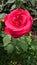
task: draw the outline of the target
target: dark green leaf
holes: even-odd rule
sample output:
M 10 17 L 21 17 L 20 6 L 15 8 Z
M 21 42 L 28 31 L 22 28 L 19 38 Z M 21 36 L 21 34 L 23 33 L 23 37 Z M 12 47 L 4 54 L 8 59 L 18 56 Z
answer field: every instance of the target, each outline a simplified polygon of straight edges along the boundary
M 3 39 L 3 45 L 5 46 L 9 43 L 11 42 L 11 36 L 10 35 L 6 35 Z
M 13 48 L 14 48 L 12 44 L 8 44 L 10 45 L 6 45 L 8 46 L 4 48 L 8 53 L 12 53 L 13 52 Z

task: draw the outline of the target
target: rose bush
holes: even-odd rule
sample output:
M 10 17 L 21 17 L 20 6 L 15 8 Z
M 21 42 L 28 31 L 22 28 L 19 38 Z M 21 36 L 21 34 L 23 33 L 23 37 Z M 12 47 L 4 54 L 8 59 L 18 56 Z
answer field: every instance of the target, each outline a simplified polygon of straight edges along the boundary
M 33 22 L 33 19 L 29 12 L 27 10 L 21 9 L 17 8 L 19 9 L 14 10 L 9 14 L 4 17 L 4 22 L 6 26 L 4 31 L 8 34 L 10 34 L 12 37 L 17 38 L 21 37 L 22 35 L 27 34 L 30 32 Z

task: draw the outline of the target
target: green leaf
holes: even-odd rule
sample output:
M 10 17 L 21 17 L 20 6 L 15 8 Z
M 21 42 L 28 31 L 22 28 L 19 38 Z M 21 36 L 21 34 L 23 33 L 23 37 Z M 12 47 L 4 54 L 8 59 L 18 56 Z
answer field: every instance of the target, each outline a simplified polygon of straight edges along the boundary
M 30 1 L 34 6 L 35 4 L 35 0 L 30 0 Z
M 11 10 L 15 9 L 16 7 L 15 3 L 13 6 L 12 4 Z
M 7 44 L 11 42 L 11 36 L 10 35 L 6 35 L 3 39 L 3 42 L 4 46 L 9 45 Z
M 3 49 L 7 50 L 8 53 L 12 53 L 13 52 L 13 48 L 14 48 L 12 44 L 9 44 L 8 46 Z
M 6 35 L 3 30 L 2 32 L 1 30 L 0 35 L 0 36 L 4 37 Z
M 25 0 L 21 0 L 23 3 L 27 1 Z
M 16 0 L 8 0 L 7 3 L 12 3 Z
M 0 13 L 2 10 L 2 5 L 0 5 Z
M 27 41 L 25 36 L 20 37 L 22 38 L 16 40 L 17 45 L 22 49 L 24 50 L 22 51 L 26 51 L 28 46 Z
M 7 14 L 3 13 L 1 15 L 0 13 L 0 18 L 5 18 L 3 17 Z
M 21 41 L 20 45 L 24 52 L 25 51 L 26 51 L 28 47 L 28 45 L 26 41 Z

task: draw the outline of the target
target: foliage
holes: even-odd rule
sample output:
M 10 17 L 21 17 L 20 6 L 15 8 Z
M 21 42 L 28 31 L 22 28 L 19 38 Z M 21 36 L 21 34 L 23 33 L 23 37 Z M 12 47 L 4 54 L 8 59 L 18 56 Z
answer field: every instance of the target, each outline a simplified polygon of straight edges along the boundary
M 0 65 L 37 65 L 37 33 L 36 35 L 37 31 L 37 0 L 0 0 Z M 4 17 L 6 15 L 12 11 L 13 10 L 19 7 L 20 7 L 28 10 L 31 14 L 34 19 L 34 22 L 33 27 L 31 31 L 28 35 L 25 35 L 20 38 L 16 39 L 12 38 L 11 36 L 4 33 L 4 29 L 5 23 L 4 25 L 3 21 L 1 21 Z M 32 33 L 35 32 L 34 34 Z

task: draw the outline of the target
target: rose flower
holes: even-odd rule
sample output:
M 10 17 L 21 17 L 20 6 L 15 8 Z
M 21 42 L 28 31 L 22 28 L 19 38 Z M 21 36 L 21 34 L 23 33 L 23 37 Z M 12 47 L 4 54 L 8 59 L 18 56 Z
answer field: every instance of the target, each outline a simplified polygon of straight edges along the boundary
M 29 33 L 32 27 L 33 21 L 33 19 L 29 12 L 27 10 L 21 9 L 18 8 L 18 9 L 13 10 L 13 11 L 4 17 L 4 22 L 6 26 L 4 31 L 6 32 L 4 33 L 10 34 L 12 37 L 17 38 L 21 37 L 22 35 L 27 34 Z

